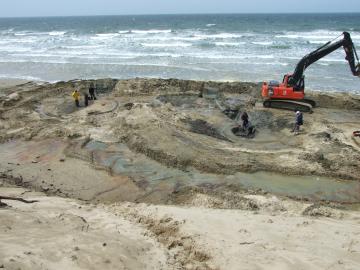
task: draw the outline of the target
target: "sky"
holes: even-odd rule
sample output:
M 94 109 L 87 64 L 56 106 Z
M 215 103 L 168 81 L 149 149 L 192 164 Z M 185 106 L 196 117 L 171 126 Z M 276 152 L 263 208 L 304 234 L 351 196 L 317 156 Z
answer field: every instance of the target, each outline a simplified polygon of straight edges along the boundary
M 177 14 L 200 13 L 285 13 L 308 12 L 360 12 L 360 0 L 349 0 L 345 1 L 333 0 L 1 0 L 0 17 L 21 17 L 44 16 L 63 16 L 86 15 L 124 15 L 147 14 Z

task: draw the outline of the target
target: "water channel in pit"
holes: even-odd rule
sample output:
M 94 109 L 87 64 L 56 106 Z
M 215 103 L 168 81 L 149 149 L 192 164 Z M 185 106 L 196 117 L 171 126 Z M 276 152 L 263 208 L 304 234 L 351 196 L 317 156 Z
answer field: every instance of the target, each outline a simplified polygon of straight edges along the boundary
M 93 160 L 95 164 L 108 168 L 114 174 L 125 175 L 133 178 L 135 182 L 140 183 L 150 191 L 161 185 L 165 185 L 173 189 L 180 187 L 201 185 L 205 184 L 220 185 L 224 185 L 233 184 L 249 190 L 256 190 L 260 189 L 278 195 L 307 199 L 313 201 L 328 201 L 346 203 L 360 203 L 360 181 L 343 181 L 326 177 L 310 176 L 287 176 L 274 173 L 265 172 L 249 173 L 237 173 L 233 175 L 221 175 L 202 173 L 194 169 L 186 171 L 167 167 L 142 155 L 136 154 L 130 151 L 126 145 L 122 144 L 108 144 L 96 141 L 90 141 L 85 147 L 88 151 L 93 153 Z

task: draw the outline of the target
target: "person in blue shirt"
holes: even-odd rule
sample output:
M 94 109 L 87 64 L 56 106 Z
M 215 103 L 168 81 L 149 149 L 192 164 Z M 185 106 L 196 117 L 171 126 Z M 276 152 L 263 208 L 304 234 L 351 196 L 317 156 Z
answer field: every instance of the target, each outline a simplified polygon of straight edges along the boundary
M 298 135 L 300 130 L 300 126 L 303 125 L 303 114 L 299 111 L 296 110 L 295 113 L 295 122 L 294 129 L 291 131 L 295 133 L 295 135 Z

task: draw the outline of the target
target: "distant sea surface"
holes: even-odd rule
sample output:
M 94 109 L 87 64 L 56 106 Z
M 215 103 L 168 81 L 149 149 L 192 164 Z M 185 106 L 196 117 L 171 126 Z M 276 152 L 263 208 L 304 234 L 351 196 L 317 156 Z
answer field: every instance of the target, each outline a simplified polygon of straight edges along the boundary
M 325 43 L 341 35 L 344 30 L 350 32 L 356 47 L 360 53 L 360 13 L 353 14 L 257 14 L 247 15 L 243 14 L 231 15 L 173 15 L 127 16 L 62 17 L 42 18 L 0 18 L 0 78 L 17 78 L 50 81 L 109 77 L 116 78 L 153 77 L 204 80 L 233 81 L 248 81 L 281 80 L 284 74 L 293 72 L 298 61 L 305 55 Z M 360 78 L 352 76 L 350 69 L 344 57 L 344 51 L 339 49 L 306 69 L 306 81 L 307 87 L 315 90 L 360 92 Z

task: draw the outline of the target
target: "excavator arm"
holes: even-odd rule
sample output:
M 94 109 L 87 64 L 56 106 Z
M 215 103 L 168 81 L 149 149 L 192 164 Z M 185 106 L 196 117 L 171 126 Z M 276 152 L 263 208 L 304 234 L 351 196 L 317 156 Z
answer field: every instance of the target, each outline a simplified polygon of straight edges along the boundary
M 265 99 L 264 103 L 264 107 L 268 107 L 292 110 L 296 109 L 305 112 L 311 112 L 316 105 L 315 101 L 307 99 L 305 99 L 304 89 L 305 91 L 304 73 L 307 67 L 336 50 L 342 47 L 344 48 L 346 55 L 345 59 L 348 61 L 352 74 L 360 77 L 360 69 L 359 58 L 349 33 L 347 32 L 343 32 L 343 38 L 335 42 L 331 40 L 319 48 L 303 57 L 298 63 L 293 74 L 285 74 L 282 84 L 276 81 L 264 82 L 262 88 L 262 95 Z
M 344 58 L 348 61 L 351 70 L 354 76 L 360 76 L 360 68 L 359 59 L 356 50 L 349 33 L 347 32 L 343 32 L 343 39 L 336 42 L 332 42 L 330 41 L 325 44 L 316 50 L 310 53 L 302 58 L 297 65 L 293 74 L 288 78 L 288 82 L 289 86 L 298 86 L 300 82 L 307 67 L 329 54 L 343 46 L 346 54 L 346 58 Z

